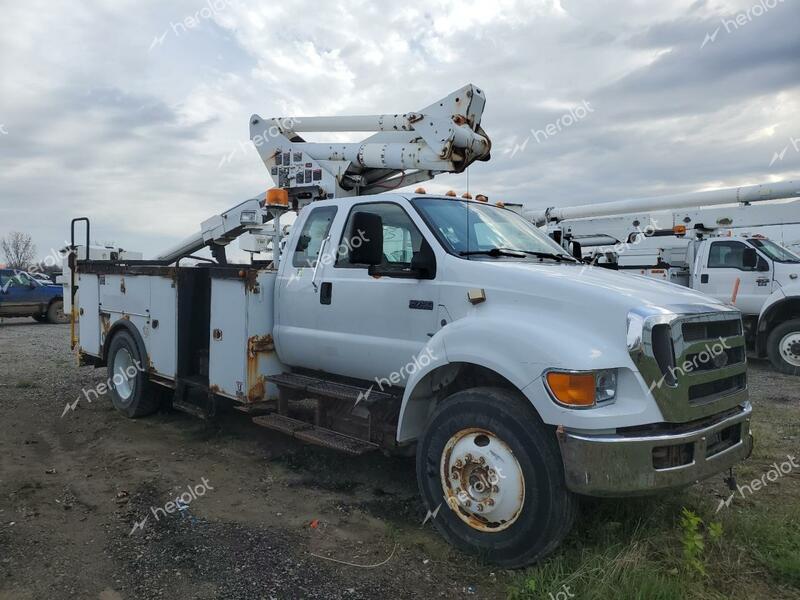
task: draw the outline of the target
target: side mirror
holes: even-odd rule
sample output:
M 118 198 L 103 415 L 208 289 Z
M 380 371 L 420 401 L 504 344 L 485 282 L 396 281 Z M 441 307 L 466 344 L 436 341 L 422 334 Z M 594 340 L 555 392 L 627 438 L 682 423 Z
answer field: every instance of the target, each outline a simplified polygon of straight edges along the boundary
M 414 255 L 411 262 L 411 268 L 412 272 L 416 273 L 420 279 L 435 279 L 436 273 L 436 261 L 434 252 L 429 243 L 423 238 L 419 252 Z
M 582 247 L 580 243 L 576 241 L 570 242 L 571 252 L 573 257 L 580 261 L 583 259 Z
M 744 249 L 743 254 L 742 260 L 744 268 L 749 269 L 756 269 L 758 265 L 758 255 L 755 249 L 749 247 Z
M 356 248 L 354 244 L 350 251 L 350 264 L 356 264 L 377 265 L 383 263 L 383 226 L 382 217 L 376 214 L 367 212 L 358 212 L 353 215 L 353 223 L 351 232 L 357 232 L 363 242 Z

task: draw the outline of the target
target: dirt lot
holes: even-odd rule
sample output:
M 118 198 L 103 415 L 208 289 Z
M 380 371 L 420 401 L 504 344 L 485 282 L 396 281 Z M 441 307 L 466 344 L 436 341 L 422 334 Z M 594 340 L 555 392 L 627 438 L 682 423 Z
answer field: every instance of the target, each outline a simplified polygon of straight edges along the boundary
M 714 515 L 720 499 L 729 496 L 721 477 L 667 498 L 624 501 L 589 501 L 572 535 L 554 557 L 534 569 L 512 573 L 483 565 L 450 549 L 423 520 L 426 513 L 418 500 L 413 460 L 371 455 L 356 460 L 300 443 L 252 424 L 246 416 L 231 411 L 212 424 L 175 412 L 163 412 L 147 419 L 127 420 L 113 410 L 107 396 L 89 403 L 81 394 L 106 380 L 105 371 L 76 367 L 68 348 L 68 326 L 38 325 L 31 320 L 13 319 L 0 323 L 0 593 L 0 598 L 128 598 L 454 598 L 555 597 L 567 587 L 574 597 L 720 597 L 800 598 L 800 584 L 793 570 L 800 565 L 800 540 L 797 536 L 800 472 L 794 471 L 751 497 L 735 497 L 731 506 Z M 750 370 L 752 397 L 757 410 L 756 431 L 764 440 L 742 471 L 748 480 L 759 476 L 772 462 L 797 453 L 800 436 L 800 382 L 773 373 L 762 363 L 753 363 Z M 712 542 L 700 558 L 707 563 L 707 575 L 686 575 L 686 527 L 679 524 L 681 507 L 688 506 L 705 518 L 718 516 L 726 528 L 726 548 L 717 550 Z M 770 554 L 761 522 L 790 542 Z M 195 491 L 184 496 L 185 510 L 153 514 L 189 487 Z M 655 575 L 658 590 L 677 590 L 676 595 L 646 592 Z M 627 584 L 635 585 L 636 595 L 626 595 Z M 645 580 L 631 579 L 641 569 Z M 80 397 L 74 410 L 64 410 Z

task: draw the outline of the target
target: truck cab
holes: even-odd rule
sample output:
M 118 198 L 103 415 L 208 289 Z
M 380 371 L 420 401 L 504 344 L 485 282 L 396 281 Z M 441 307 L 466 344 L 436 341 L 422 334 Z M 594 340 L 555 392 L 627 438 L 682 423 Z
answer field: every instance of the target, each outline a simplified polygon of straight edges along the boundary
M 752 349 L 760 356 L 767 356 L 778 370 L 791 374 L 800 374 L 800 278 L 800 256 L 763 236 L 744 236 L 740 237 L 715 237 L 693 242 L 694 259 L 691 280 L 692 288 L 721 300 L 734 303 L 742 312 Z
M 0 269 L 0 317 L 33 317 L 37 322 L 66 323 L 70 320 L 64 315 L 62 287 L 55 284 L 49 285 L 42 282 L 23 271 L 12 269 Z

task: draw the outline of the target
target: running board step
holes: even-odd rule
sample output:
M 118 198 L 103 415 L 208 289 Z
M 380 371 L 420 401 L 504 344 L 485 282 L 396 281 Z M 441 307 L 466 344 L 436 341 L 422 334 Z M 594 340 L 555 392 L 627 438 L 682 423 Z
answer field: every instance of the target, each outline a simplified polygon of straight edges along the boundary
M 378 445 L 373 443 L 347 436 L 325 428 L 317 427 L 309 423 L 274 413 L 269 415 L 255 417 L 252 419 L 255 424 L 287 434 L 306 442 L 340 451 L 355 456 L 364 454 L 378 449 Z
M 293 373 L 285 373 L 266 377 L 266 379 L 280 387 L 307 393 L 313 396 L 319 396 L 352 402 L 357 404 L 363 401 L 370 404 L 376 402 L 398 400 L 398 396 L 393 394 L 374 389 L 374 386 L 362 387 L 341 383 L 325 379 Z

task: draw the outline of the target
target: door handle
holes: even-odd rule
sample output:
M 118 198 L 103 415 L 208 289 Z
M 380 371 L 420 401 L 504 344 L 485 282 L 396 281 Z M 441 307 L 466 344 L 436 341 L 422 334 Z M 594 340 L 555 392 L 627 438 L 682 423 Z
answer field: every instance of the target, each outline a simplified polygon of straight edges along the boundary
M 702 274 L 701 277 L 701 283 L 703 283 L 704 284 L 709 282 L 709 275 L 707 274 Z
M 330 305 L 332 298 L 332 282 L 322 282 L 320 292 L 320 303 L 324 305 Z

